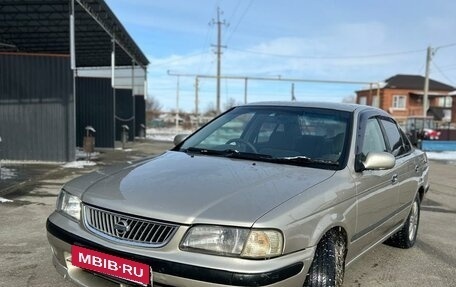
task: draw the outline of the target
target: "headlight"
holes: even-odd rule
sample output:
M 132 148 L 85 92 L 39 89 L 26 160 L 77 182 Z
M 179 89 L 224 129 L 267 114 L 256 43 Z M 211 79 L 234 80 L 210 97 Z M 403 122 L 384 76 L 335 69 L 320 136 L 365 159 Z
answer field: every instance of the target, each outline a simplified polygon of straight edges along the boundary
M 56 209 L 66 214 L 79 221 L 80 220 L 81 206 L 81 202 L 79 198 L 70 194 L 64 190 L 62 189 L 58 197 Z
M 283 236 L 279 231 L 273 230 L 262 230 L 256 229 L 252 230 L 243 228 L 239 228 L 218 226 L 201 225 L 190 228 L 183 240 L 181 244 L 181 250 L 206 253 L 229 256 L 237 256 L 256 259 L 273 257 L 281 255 L 283 246 Z
M 203 252 L 212 253 L 231 256 L 235 255 L 239 255 L 242 251 L 245 242 L 249 233 L 249 229 L 242 229 L 229 227 L 215 226 L 202 226 L 196 226 L 191 228 L 186 235 L 181 245 L 181 249 L 192 251 L 192 250 L 197 251 L 199 250 Z

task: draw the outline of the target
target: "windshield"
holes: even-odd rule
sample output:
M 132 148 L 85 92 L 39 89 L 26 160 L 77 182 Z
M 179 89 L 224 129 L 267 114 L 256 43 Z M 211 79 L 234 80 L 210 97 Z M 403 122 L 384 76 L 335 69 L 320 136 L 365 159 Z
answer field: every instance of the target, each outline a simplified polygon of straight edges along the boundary
M 350 121 L 350 113 L 341 111 L 313 108 L 285 107 L 246 106 L 236 108 L 222 115 L 189 137 L 177 150 L 216 156 L 225 156 L 297 165 L 313 165 L 324 168 L 340 168 L 344 164 Z

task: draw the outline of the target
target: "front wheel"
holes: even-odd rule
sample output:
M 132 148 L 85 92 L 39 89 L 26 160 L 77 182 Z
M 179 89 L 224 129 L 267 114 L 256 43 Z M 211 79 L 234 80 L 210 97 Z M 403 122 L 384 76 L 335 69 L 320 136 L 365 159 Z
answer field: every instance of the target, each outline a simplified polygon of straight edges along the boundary
M 305 287 L 337 287 L 342 286 L 345 268 L 346 245 L 345 238 L 341 233 L 334 229 L 326 233 L 317 246 L 315 254 L 304 284 Z
M 418 195 L 417 195 L 412 205 L 412 207 L 408 217 L 402 228 L 396 233 L 389 238 L 385 243 L 392 246 L 400 248 L 407 249 L 413 247 L 416 241 L 417 234 L 419 225 L 420 207 L 420 200 Z

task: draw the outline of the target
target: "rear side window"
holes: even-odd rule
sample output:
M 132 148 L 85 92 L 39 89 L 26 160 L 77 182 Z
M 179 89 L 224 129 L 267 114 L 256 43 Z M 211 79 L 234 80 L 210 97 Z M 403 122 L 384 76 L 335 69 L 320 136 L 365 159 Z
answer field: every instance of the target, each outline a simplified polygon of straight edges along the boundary
M 408 153 L 412 151 L 412 147 L 410 142 L 408 138 L 402 129 L 399 129 L 402 139 L 404 146 L 404 152 L 407 153 Z
M 386 139 L 388 142 L 390 147 L 390 151 L 395 157 L 400 156 L 406 153 L 406 149 L 405 149 L 402 137 L 399 130 L 397 126 L 394 122 L 385 119 L 381 119 L 381 122 L 384 128 L 386 135 Z

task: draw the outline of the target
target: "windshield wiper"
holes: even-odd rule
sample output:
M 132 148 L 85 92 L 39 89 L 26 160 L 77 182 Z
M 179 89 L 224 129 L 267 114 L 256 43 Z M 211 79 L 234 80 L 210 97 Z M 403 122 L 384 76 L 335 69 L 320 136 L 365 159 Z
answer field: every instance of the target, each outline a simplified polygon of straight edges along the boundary
M 190 147 L 181 151 L 188 153 L 196 153 L 208 155 L 226 156 L 230 157 L 231 156 L 233 156 L 241 153 L 239 151 L 235 149 L 217 150 L 208 149 L 202 148 Z
M 227 157 L 232 158 L 253 160 L 257 160 L 275 163 L 279 163 L 299 165 L 312 164 L 320 164 L 334 166 L 339 166 L 339 162 L 335 161 L 319 159 L 314 159 L 304 156 L 275 157 L 265 154 L 249 153 L 245 152 L 241 152 L 235 149 L 215 150 L 208 149 L 202 148 L 190 147 L 181 151 L 188 153 L 197 153 L 207 155 L 211 155 Z
M 228 157 L 244 159 L 259 160 L 268 160 L 272 159 L 272 156 L 265 154 L 253 153 L 245 152 L 241 152 L 237 150 L 233 149 L 227 149 L 223 151 L 225 156 Z
M 272 161 L 276 162 L 285 163 L 308 164 L 312 164 L 312 163 L 329 165 L 338 166 L 340 162 L 335 161 L 319 159 L 314 159 L 304 156 L 293 156 L 289 157 L 276 157 L 272 158 Z
M 220 151 L 207 149 L 203 148 L 189 147 L 189 148 L 181 150 L 182 151 L 186 153 L 198 153 L 203 154 L 216 155 L 220 155 L 222 154 Z
M 190 147 L 181 151 L 188 153 L 196 153 L 208 155 L 224 156 L 225 157 L 244 159 L 261 160 L 268 160 L 272 158 L 270 155 L 253 153 L 241 152 L 239 150 L 235 149 L 215 150 L 200 148 L 192 147 Z

